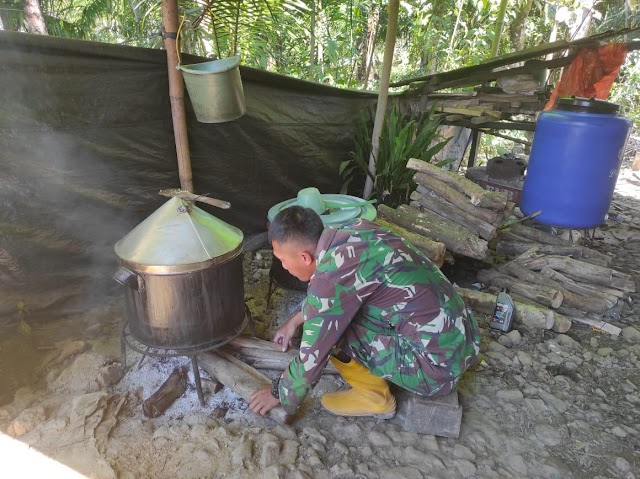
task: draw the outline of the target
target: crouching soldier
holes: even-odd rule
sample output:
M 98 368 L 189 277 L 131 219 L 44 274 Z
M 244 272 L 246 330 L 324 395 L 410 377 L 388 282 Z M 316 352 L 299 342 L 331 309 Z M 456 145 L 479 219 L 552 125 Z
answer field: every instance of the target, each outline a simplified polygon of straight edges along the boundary
M 479 351 L 479 332 L 474 318 L 445 276 L 420 252 L 394 233 L 372 222 L 357 220 L 340 228 L 324 227 L 320 217 L 311 209 L 294 206 L 283 210 L 274 219 L 269 228 L 269 237 L 274 253 L 288 272 L 303 281 L 309 281 L 308 292 L 301 310 L 276 332 L 274 340 L 286 350 L 298 327 L 303 326 L 299 356 L 292 360 L 288 368 L 273 384 L 257 391 L 251 396 L 250 409 L 263 415 L 280 403 L 289 414 L 295 412 L 330 359 L 351 389 L 323 394 L 322 406 L 335 415 L 391 418 L 396 412 L 396 402 L 389 389 L 387 380 L 417 395 L 430 396 L 443 395 L 455 389 L 464 371 L 475 362 Z

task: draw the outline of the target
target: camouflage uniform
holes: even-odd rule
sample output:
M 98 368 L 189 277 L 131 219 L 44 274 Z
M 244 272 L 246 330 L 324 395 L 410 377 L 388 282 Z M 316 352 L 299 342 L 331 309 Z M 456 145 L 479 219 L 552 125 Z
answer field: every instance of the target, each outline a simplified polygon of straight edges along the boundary
M 280 380 L 279 389 L 281 402 L 286 412 L 293 413 L 319 378 L 332 352 L 341 350 L 361 363 L 373 373 L 417 394 L 428 396 L 448 393 L 456 387 L 463 372 L 474 363 L 479 351 L 479 332 L 474 318 L 445 276 L 420 252 L 389 230 L 364 220 L 358 220 L 339 229 L 329 227 L 324 230 L 316 251 L 317 269 L 311 279 L 302 310 L 304 322 L 299 356 L 292 361 Z

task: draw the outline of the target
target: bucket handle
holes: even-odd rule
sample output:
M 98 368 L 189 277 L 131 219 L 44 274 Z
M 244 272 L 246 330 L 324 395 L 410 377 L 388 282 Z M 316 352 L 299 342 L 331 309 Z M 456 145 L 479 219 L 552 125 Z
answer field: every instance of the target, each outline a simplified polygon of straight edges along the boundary
M 145 291 L 145 285 L 144 278 L 140 275 L 133 271 L 123 266 L 121 266 L 116 272 L 113 277 L 115 281 L 136 291 L 141 292 Z

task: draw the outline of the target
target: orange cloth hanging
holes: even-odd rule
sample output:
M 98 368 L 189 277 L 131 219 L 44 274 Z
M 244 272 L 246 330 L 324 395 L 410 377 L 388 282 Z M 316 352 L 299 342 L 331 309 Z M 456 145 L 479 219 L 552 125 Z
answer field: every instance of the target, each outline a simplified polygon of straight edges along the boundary
M 581 49 L 571 63 L 569 67 L 564 70 L 560 81 L 554 90 L 544 109 L 547 110 L 555 108 L 557 99 L 562 97 L 573 96 L 601 99 L 607 99 L 612 85 L 619 72 L 620 68 L 625 61 L 627 52 L 626 44 L 620 43 L 611 43 L 597 48 L 587 48 Z

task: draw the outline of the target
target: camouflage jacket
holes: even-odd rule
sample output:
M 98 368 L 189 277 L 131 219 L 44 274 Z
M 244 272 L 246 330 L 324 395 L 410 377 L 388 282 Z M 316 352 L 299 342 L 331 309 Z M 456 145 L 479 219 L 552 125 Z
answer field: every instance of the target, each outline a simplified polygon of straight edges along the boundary
M 339 229 L 327 227 L 320 238 L 316 253 L 317 269 L 311 279 L 302 310 L 304 322 L 299 356 L 292 361 L 280 380 L 279 389 L 281 403 L 287 412 L 294 413 L 309 390 L 318 380 L 334 349 L 340 349 L 366 366 L 373 374 L 387 379 L 410 391 L 423 395 L 443 394 L 455 388 L 464 370 L 475 362 L 479 349 L 479 337 L 476 321 L 444 275 L 420 252 L 391 231 L 369 221 L 357 220 Z

